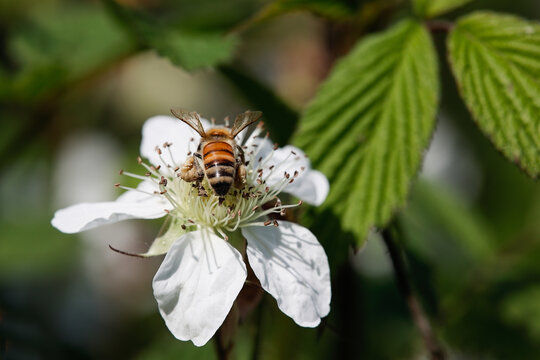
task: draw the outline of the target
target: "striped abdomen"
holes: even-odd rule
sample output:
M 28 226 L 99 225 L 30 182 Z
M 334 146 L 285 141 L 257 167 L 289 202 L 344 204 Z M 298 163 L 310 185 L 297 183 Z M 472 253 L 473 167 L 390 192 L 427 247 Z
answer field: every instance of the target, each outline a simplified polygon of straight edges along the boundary
M 203 160 L 205 171 L 210 185 L 216 194 L 221 197 L 225 196 L 234 181 L 235 173 L 235 160 L 233 148 L 228 142 L 218 140 L 206 143 L 202 150 Z

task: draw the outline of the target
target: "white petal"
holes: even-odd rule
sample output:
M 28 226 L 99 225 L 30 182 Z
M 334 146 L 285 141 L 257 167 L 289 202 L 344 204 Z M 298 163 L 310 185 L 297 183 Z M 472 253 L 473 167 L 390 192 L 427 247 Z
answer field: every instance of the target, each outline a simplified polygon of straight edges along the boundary
M 247 252 L 249 262 L 255 274 L 260 281 L 263 288 L 275 298 L 281 311 L 292 318 L 299 326 L 314 327 L 320 323 L 320 319 L 328 314 L 330 307 L 331 291 L 329 266 L 326 254 L 314 235 L 308 229 L 296 224 L 285 221 L 279 221 L 279 227 L 269 226 L 264 227 L 256 226 L 243 228 L 242 233 L 248 241 Z
M 168 327 L 175 337 L 181 340 L 190 340 L 197 346 L 202 346 L 211 338 L 223 322 L 245 281 L 247 274 L 245 265 L 239 252 L 218 236 L 202 231 L 197 231 L 186 234 L 176 241 L 170 249 L 154 278 L 153 283 L 154 294 L 158 303 L 160 312 Z
M 172 206 L 161 196 L 150 195 L 134 190 L 130 190 L 121 195 L 116 201 L 91 203 L 81 203 L 56 211 L 56 212 L 51 222 L 53 226 L 65 233 L 75 233 L 94 228 L 102 225 L 109 224 L 128 219 L 153 219 L 162 217 L 166 215 L 165 209 L 171 210 Z M 149 186 L 148 182 L 142 182 L 137 189 L 145 189 Z
M 254 161 L 256 165 L 260 164 L 259 160 L 261 157 L 266 169 L 273 165 L 273 172 L 265 179 L 268 185 L 272 186 L 283 180 L 285 171 L 291 175 L 298 171 L 298 175 L 293 182 L 286 186 L 283 191 L 291 194 L 310 204 L 319 205 L 325 200 L 329 190 L 329 184 L 327 179 L 321 172 L 311 169 L 310 161 L 302 150 L 290 145 L 272 151 L 272 143 L 267 139 L 261 139 L 255 142 L 259 150 L 253 157 L 252 161 Z M 263 158 L 268 157 L 268 159 Z
M 328 195 L 329 189 L 329 182 L 325 175 L 316 170 L 308 170 L 303 173 L 283 190 L 306 202 L 317 206 L 322 204 Z
M 159 187 L 156 183 L 149 179 L 140 182 L 135 190 L 130 190 L 126 191 L 119 196 L 115 201 L 128 202 L 132 202 L 147 201 L 151 199 L 155 200 L 160 199 L 165 202 L 163 197 L 154 196 L 154 191 L 160 191 Z
M 156 146 L 161 148 L 163 161 L 172 166 L 179 166 L 183 164 L 189 151 L 194 152 L 199 144 L 200 135 L 190 127 L 180 120 L 170 116 L 156 116 L 148 119 L 144 124 L 142 131 L 142 140 L 140 148 L 140 152 L 141 156 L 146 158 L 155 166 L 159 165 L 164 166 L 163 162 L 156 151 Z M 171 157 L 167 149 L 162 148 L 165 142 L 172 143 L 170 147 L 173 159 Z M 201 118 L 201 122 L 206 129 L 209 125 L 209 121 Z M 194 141 L 190 141 L 193 137 Z

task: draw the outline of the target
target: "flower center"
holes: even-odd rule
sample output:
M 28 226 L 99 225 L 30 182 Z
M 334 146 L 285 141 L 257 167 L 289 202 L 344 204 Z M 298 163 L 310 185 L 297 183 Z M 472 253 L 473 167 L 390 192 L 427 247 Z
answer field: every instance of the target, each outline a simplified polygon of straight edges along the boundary
M 244 148 L 246 152 L 246 184 L 240 189 L 232 187 L 223 199 L 215 195 L 206 177 L 200 182 L 186 182 L 179 177 L 181 164 L 175 161 L 171 148 L 174 144 L 167 143 L 155 148 L 162 165 L 156 166 L 151 166 L 143 162 L 139 156 L 138 161 L 147 171 L 144 176 L 121 171 L 121 174 L 140 179 L 149 184 L 155 190 L 146 192 L 150 196 L 162 196 L 172 205 L 172 209 L 165 211 L 174 219 L 172 223 L 180 226 L 184 229 L 211 228 L 225 239 L 229 239 L 226 233 L 232 232 L 242 227 L 255 225 L 278 226 L 278 221 L 270 219 L 272 214 L 284 215 L 287 208 L 299 206 L 301 202 L 294 204 L 286 205 L 282 204 L 278 196 L 288 184 L 292 183 L 304 168 L 295 170 L 293 174 L 283 171 L 282 166 L 288 162 L 283 161 L 275 165 L 270 165 L 276 147 L 263 157 L 254 136 L 250 145 Z M 144 192 L 141 188 L 133 189 L 116 184 L 117 187 Z M 279 173 L 283 174 L 275 181 L 276 177 Z M 297 155 L 291 151 L 291 156 Z

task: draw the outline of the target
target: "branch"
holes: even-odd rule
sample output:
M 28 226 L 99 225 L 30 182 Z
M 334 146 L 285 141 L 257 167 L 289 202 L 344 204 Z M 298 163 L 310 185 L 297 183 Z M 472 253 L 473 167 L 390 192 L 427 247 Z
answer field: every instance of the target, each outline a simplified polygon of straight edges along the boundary
M 442 360 L 446 359 L 445 353 L 438 341 L 434 333 L 430 323 L 420 303 L 413 292 L 408 276 L 406 266 L 402 252 L 399 246 L 395 241 L 391 230 L 385 229 L 382 233 L 383 240 L 388 250 L 391 259 L 395 274 L 397 286 L 409 308 L 414 323 L 420 332 L 425 345 L 428 350 L 430 355 L 430 359 L 435 360 Z
M 239 317 L 238 311 L 236 303 L 234 303 L 223 323 L 217 331 L 214 336 L 214 343 L 216 348 L 216 352 L 219 360 L 229 360 L 234 346 L 234 337 L 236 329 L 238 325 Z
M 443 32 L 447 33 L 452 30 L 454 26 L 453 22 L 445 20 L 441 20 L 435 19 L 437 20 L 429 20 L 425 22 L 425 26 L 427 27 L 430 32 L 434 33 L 439 32 Z
M 253 348 L 251 358 L 251 360 L 259 360 L 260 356 L 261 345 L 263 332 L 262 325 L 263 327 L 264 305 L 264 295 L 260 302 L 256 321 L 256 333 L 253 340 Z
M 227 360 L 230 358 L 230 354 L 232 349 L 232 343 L 228 346 L 225 345 L 221 331 L 221 327 L 216 333 L 214 336 L 214 342 L 216 349 L 217 355 L 219 360 Z

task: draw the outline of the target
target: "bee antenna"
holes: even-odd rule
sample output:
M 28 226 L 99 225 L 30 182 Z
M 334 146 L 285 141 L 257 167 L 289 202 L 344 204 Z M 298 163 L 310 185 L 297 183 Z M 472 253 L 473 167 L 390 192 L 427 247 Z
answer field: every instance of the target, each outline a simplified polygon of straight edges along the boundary
M 228 128 L 230 128 L 230 118 L 231 117 L 227 116 L 224 118 L 225 126 Z

